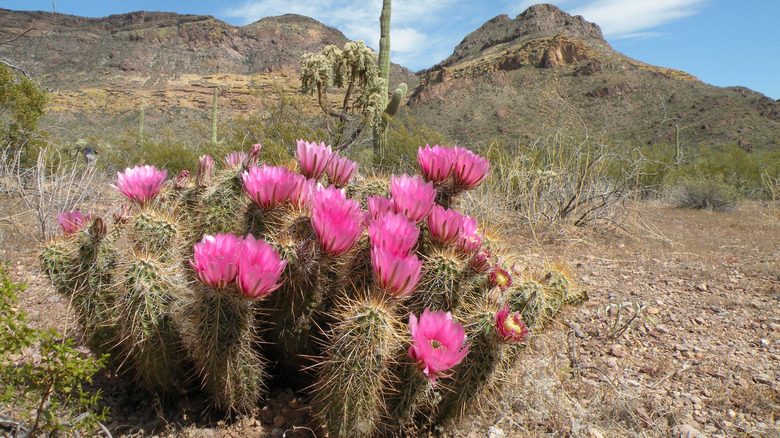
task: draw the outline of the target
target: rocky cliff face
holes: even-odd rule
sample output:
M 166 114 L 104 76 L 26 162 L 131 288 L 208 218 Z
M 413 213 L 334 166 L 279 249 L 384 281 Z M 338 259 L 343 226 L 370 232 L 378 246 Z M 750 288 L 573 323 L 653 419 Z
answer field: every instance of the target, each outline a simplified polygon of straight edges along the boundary
M 609 47 L 607 42 L 603 38 L 600 28 L 595 24 L 586 21 L 580 16 L 572 16 L 562 11 L 557 6 L 546 4 L 533 5 L 513 20 L 506 15 L 500 15 L 490 20 L 478 29 L 465 37 L 461 43 L 455 48 L 453 54 L 438 65 L 445 67 L 461 61 L 478 57 L 491 48 L 508 43 L 517 44 L 534 39 L 554 37 L 559 34 Z

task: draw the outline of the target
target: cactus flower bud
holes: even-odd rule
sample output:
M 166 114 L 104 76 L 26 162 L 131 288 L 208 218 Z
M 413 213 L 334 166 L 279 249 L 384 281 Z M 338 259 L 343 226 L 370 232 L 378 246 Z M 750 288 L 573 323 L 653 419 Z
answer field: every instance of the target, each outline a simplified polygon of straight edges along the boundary
M 244 192 L 257 206 L 267 210 L 271 210 L 289 201 L 292 195 L 296 193 L 299 200 L 303 189 L 301 185 L 305 181 L 299 179 L 298 175 L 283 166 L 270 166 L 264 165 L 261 167 L 254 166 L 248 171 L 244 171 L 242 175 Z
M 186 189 L 188 182 L 190 171 L 185 169 L 184 168 L 177 176 L 174 181 L 174 188 L 179 191 Z
M 259 143 L 254 145 L 253 145 L 243 162 L 242 165 L 244 171 L 248 171 L 250 169 L 256 164 L 258 163 L 259 159 L 260 152 L 263 146 Z
M 208 155 L 202 155 L 199 159 L 197 169 L 196 184 L 201 187 L 209 185 L 214 165 L 212 157 Z
M 93 241 L 99 241 L 103 239 L 107 234 L 107 226 L 101 217 L 96 217 L 93 222 L 89 229 L 89 233 Z
M 226 154 L 225 161 L 227 168 L 232 169 L 237 169 L 243 162 L 247 158 L 247 154 L 243 152 L 233 151 L 233 152 Z
M 426 308 L 418 320 L 414 314 L 410 314 L 409 321 L 409 327 L 412 343 L 408 351 L 409 356 L 415 361 L 422 372 L 435 384 L 436 378 L 449 377 L 445 372 L 461 362 L 468 352 L 470 344 L 463 347 L 466 338 L 463 323 L 455 323 L 450 312 L 439 311 L 433 312 Z
M 458 248 L 465 254 L 474 254 L 481 248 L 482 242 L 482 235 L 479 233 L 477 220 L 469 216 L 465 215 L 463 217 L 463 231 L 460 240 L 457 241 Z
M 113 216 L 115 223 L 126 223 L 129 219 L 130 206 L 127 204 L 121 204 L 117 210 L 115 211 Z

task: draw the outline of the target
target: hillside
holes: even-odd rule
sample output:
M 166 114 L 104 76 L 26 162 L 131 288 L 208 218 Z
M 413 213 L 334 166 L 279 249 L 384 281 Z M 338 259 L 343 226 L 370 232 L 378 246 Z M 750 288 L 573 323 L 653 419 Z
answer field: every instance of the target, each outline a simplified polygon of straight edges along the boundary
M 310 18 L 292 14 L 265 18 L 246 26 L 236 27 L 209 16 L 204 16 L 142 11 L 100 18 L 86 18 L 46 12 L 13 11 L 0 9 L 0 40 L 7 40 L 31 27 L 35 29 L 25 37 L 0 47 L 0 57 L 11 61 L 52 92 L 48 120 L 52 126 L 50 132 L 70 139 L 100 134 L 102 129 L 134 126 L 137 110 L 145 108 L 147 128 L 158 126 L 186 135 L 193 123 L 208 122 L 214 86 L 220 89 L 219 105 L 221 120 L 258 109 L 276 94 L 271 89 L 281 88 L 285 93 L 296 94 L 300 88 L 299 63 L 302 54 L 317 51 L 329 43 L 341 47 L 349 40 L 339 31 Z M 413 73 L 395 64 L 392 69 L 393 81 L 405 81 L 414 87 L 417 81 Z
M 780 144 L 780 103 L 746 88 L 723 88 L 707 85 L 687 73 L 634 60 L 611 49 L 597 25 L 569 15 L 552 5 L 535 5 L 513 19 L 505 15 L 495 17 L 463 39 L 451 56 L 429 69 L 415 73 L 394 65 L 390 84 L 406 81 L 412 91 L 403 112 L 440 131 L 454 142 L 474 147 L 486 146 L 496 139 L 506 145 L 526 144 L 561 129 L 572 135 L 589 135 L 604 141 L 628 146 L 673 144 L 679 130 L 680 141 L 687 152 L 737 144 L 745 150 L 776 150 Z M 208 125 L 213 88 L 219 87 L 220 121 L 261 109 L 277 100 L 279 90 L 291 96 L 299 91 L 299 59 L 303 53 L 316 51 L 328 44 L 342 46 L 348 39 L 340 32 L 305 16 L 289 15 L 267 18 L 239 28 L 207 16 L 142 11 L 94 19 L 42 12 L 0 11 L 0 40 L 7 40 L 33 26 L 32 33 L 0 48 L 0 57 L 11 61 L 52 92 L 46 121 L 48 131 L 59 138 L 72 140 L 131 129 L 137 125 L 139 109 L 145 108 L 146 133 L 167 133 L 188 138 L 194 133 L 193 127 Z
M 692 148 L 738 144 L 746 148 L 777 148 L 780 143 L 780 105 L 774 100 L 745 88 L 721 88 L 707 85 L 685 72 L 646 64 L 629 58 L 613 50 L 603 38 L 599 27 L 579 16 L 573 17 L 550 5 L 535 5 L 513 19 L 505 15 L 495 17 L 464 38 L 450 57 L 430 69 L 420 72 L 421 84 L 413 93 L 410 110 L 417 118 L 466 144 L 487 144 L 494 139 L 513 145 L 527 143 L 558 129 L 584 134 L 583 124 L 587 126 L 589 133 L 610 142 L 624 142 L 628 144 L 667 144 L 675 141 L 675 124 L 679 127 L 681 143 Z

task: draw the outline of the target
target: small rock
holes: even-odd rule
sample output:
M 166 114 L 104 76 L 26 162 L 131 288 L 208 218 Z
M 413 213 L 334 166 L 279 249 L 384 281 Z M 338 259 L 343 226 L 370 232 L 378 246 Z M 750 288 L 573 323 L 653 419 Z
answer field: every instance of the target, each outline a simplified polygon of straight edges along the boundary
M 503 430 L 496 426 L 492 426 L 489 428 L 489 432 L 488 437 L 491 438 L 502 438 L 506 437 L 506 435 Z
M 771 377 L 766 374 L 757 374 L 753 376 L 753 380 L 758 383 L 770 385 L 773 383 L 773 379 L 771 379 Z
M 730 418 L 736 418 L 737 414 L 734 410 L 730 409 L 727 412 L 727 416 Z
M 687 424 L 682 424 L 676 428 L 677 432 L 677 436 L 680 438 L 706 438 L 706 436 L 697 429 Z
M 667 327 L 663 324 L 659 324 L 655 326 L 655 330 L 661 333 L 665 334 L 669 334 L 669 331 Z
M 286 425 L 287 424 L 287 420 L 284 416 L 280 415 L 278 415 L 273 418 L 273 425 L 277 428 L 281 428 L 281 427 Z
M 216 435 L 215 430 L 211 428 L 204 428 L 199 431 L 202 437 L 215 437 Z
M 581 339 L 584 339 L 588 337 L 588 335 L 584 332 L 581 330 L 577 328 L 575 328 L 574 331 L 575 336 Z
M 269 406 L 265 406 L 261 409 L 260 416 L 262 421 L 267 424 L 271 424 L 273 422 L 274 418 L 275 415 L 273 410 Z
M 646 310 L 647 313 L 651 315 L 655 315 L 659 314 L 660 310 L 656 307 L 648 307 Z
M 706 283 L 702 283 L 695 286 L 695 289 L 699 291 L 705 292 L 708 290 L 708 286 Z
M 612 355 L 619 358 L 625 357 L 627 354 L 626 350 L 623 346 L 618 344 L 615 344 L 611 346 L 609 351 L 611 355 Z
M 701 317 L 694 317 L 693 320 L 696 324 L 703 325 L 705 322 L 705 320 Z
M 271 435 L 270 433 L 271 438 L 282 438 L 284 434 L 284 430 L 280 428 L 275 428 L 271 431 Z

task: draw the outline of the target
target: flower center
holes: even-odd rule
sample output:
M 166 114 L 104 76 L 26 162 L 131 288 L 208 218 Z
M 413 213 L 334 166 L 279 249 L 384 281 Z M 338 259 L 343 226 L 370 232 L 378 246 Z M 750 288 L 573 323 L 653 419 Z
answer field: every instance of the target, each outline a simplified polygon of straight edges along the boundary
M 431 346 L 435 349 L 440 349 L 444 351 L 448 350 L 447 349 L 442 343 L 437 340 L 433 339 L 430 340 Z

